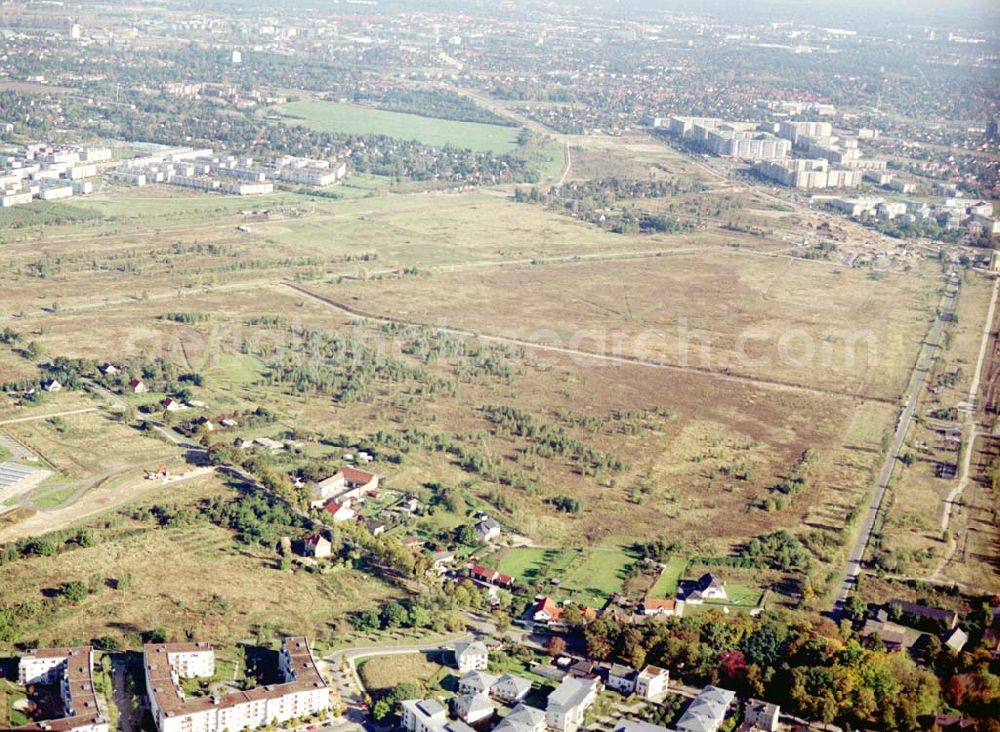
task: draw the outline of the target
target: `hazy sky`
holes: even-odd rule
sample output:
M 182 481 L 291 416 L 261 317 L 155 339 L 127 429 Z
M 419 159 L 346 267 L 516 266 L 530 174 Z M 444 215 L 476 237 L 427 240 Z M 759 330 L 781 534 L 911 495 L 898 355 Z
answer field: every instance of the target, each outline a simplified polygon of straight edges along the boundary
M 693 3 L 688 0 L 594 0 L 594 5 L 614 5 L 627 12 L 658 9 L 713 14 L 728 18 L 752 18 L 757 14 L 768 20 L 784 17 L 830 25 L 864 26 L 871 22 L 884 23 L 888 22 L 922 24 L 931 22 L 949 26 L 981 27 L 996 30 L 1000 27 L 1000 0 L 699 0 Z

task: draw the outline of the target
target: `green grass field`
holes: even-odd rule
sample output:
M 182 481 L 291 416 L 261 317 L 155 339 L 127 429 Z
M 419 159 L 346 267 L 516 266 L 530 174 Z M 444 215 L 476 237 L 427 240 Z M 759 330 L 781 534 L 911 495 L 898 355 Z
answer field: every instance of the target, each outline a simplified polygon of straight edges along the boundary
M 408 140 L 414 139 L 434 147 L 448 145 L 480 151 L 508 152 L 516 147 L 518 128 L 476 123 L 437 119 L 409 114 L 385 111 L 350 104 L 316 101 L 303 101 L 284 105 L 281 109 L 284 115 L 313 129 L 323 132 L 339 132 L 351 134 L 380 134 Z
M 42 487 L 32 493 L 30 497 L 35 506 L 42 509 L 53 509 L 65 503 L 78 489 L 77 485 Z
M 732 582 L 726 582 L 726 589 L 728 597 L 728 601 L 706 600 L 706 604 L 714 604 L 735 605 L 743 607 L 756 607 L 760 602 L 763 596 L 763 592 L 757 587 L 747 584 Z
M 514 577 L 523 583 L 532 583 L 544 578 L 558 581 L 559 590 L 556 594 L 573 600 L 584 605 L 595 607 L 602 607 L 612 595 L 621 590 L 626 578 L 627 567 L 634 561 L 634 557 L 619 549 L 605 549 L 597 548 L 560 550 L 552 548 L 522 547 L 511 550 L 500 562 L 499 570 Z
M 675 556 L 671 556 L 654 584 L 650 589 L 648 593 L 651 597 L 658 598 L 670 598 L 676 595 L 679 581 L 687 566 L 687 561 L 681 557 Z

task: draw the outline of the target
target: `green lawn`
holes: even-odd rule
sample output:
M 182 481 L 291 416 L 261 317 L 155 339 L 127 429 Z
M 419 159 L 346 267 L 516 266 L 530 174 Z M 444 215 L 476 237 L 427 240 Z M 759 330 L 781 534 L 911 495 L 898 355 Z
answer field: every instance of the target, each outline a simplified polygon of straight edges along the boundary
M 657 580 L 648 592 L 649 596 L 656 598 L 670 598 L 676 595 L 680 578 L 687 567 L 687 561 L 681 557 L 675 556 L 671 556 L 661 572 Z
M 726 589 L 728 597 L 728 601 L 714 600 L 706 600 L 705 604 L 736 605 L 743 607 L 756 607 L 762 599 L 763 593 L 760 589 L 754 586 L 740 583 L 730 582 L 726 582 Z
M 498 570 L 523 582 L 535 582 L 544 574 L 551 578 L 558 578 L 562 571 L 566 569 L 573 556 L 573 551 L 553 548 L 527 547 L 517 547 L 507 553 L 499 563 Z
M 589 549 L 583 551 L 563 578 L 562 587 L 573 592 L 575 600 L 591 607 L 601 608 L 612 595 L 620 591 L 627 577 L 627 568 L 634 561 L 633 557 L 621 551 L 606 549 Z
M 445 145 L 481 151 L 507 152 L 515 148 L 520 128 L 431 118 L 416 115 L 379 110 L 351 104 L 317 101 L 303 101 L 284 105 L 281 109 L 283 114 L 313 129 L 324 132 L 339 132 L 351 134 L 380 134 L 408 140 L 414 139 L 429 145 L 441 147 Z
M 595 608 L 603 606 L 612 595 L 621 590 L 626 578 L 627 567 L 635 560 L 632 556 L 620 549 L 589 548 L 581 549 L 564 549 L 533 547 L 521 547 L 510 550 L 500 561 L 498 569 L 523 583 L 533 583 L 541 579 L 557 580 L 559 589 L 555 594 Z
M 8 460 L 12 457 L 12 453 L 6 448 L 2 445 L 0 445 L 0 463 L 4 462 Z
M 69 485 L 70 486 L 52 487 L 41 487 L 30 495 L 31 500 L 38 508 L 47 509 L 55 508 L 66 502 L 75 492 L 79 486 Z

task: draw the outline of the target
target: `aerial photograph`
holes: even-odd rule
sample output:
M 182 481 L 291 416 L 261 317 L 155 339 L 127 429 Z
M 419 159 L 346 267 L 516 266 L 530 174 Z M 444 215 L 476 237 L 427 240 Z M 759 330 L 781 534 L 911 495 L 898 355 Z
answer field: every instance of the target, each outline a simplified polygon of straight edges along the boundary
M 989 0 L 0 0 L 0 732 L 1000 732 L 1000 2 Z

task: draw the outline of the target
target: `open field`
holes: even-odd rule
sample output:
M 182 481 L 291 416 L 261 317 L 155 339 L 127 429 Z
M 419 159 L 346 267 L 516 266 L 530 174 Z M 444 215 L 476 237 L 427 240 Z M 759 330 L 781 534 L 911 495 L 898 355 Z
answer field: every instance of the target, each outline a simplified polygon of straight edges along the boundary
M 345 103 L 317 101 L 303 101 L 282 105 L 281 110 L 290 123 L 298 122 L 321 132 L 338 132 L 352 134 L 377 134 L 409 140 L 414 139 L 431 146 L 441 147 L 447 145 L 479 151 L 491 150 L 501 154 L 515 148 L 519 128 L 442 119 L 382 110 Z
M 883 399 L 894 399 L 902 393 L 932 310 L 927 287 L 931 282 L 896 276 L 874 281 L 862 273 L 791 259 L 776 259 L 725 250 L 628 261 L 560 264 L 492 270 L 472 276 L 467 273 L 349 283 L 317 290 L 359 312 L 608 355 L 649 359 Z M 621 282 L 630 283 L 623 293 Z
M 251 636 L 262 623 L 286 632 L 326 637 L 347 611 L 388 596 L 391 590 L 370 577 L 347 570 L 323 574 L 275 570 L 276 556 L 272 549 L 236 544 L 230 531 L 203 523 L 170 527 L 109 513 L 103 519 L 89 520 L 97 545 L 69 550 L 51 557 L 30 557 L 0 566 L 0 587 L 18 587 L 18 600 L 42 602 L 40 612 L 19 624 L 18 638 L 23 641 L 39 640 L 42 645 L 85 641 L 104 635 L 134 639 L 133 635 L 163 625 L 180 635 L 180 629 L 189 629 L 198 637 L 211 638 L 220 644 Z M 215 476 L 206 476 L 128 505 L 129 511 L 166 501 L 176 505 L 232 495 L 232 489 Z M 63 583 L 80 579 L 94 590 L 78 605 L 54 596 L 53 591 Z M 116 589 L 127 578 L 128 590 Z
M 410 654 L 397 654 L 371 657 L 359 662 L 359 671 L 366 689 L 376 694 L 389 691 L 400 683 L 413 682 L 421 685 L 428 689 L 439 687 L 442 680 L 449 672 L 448 668 L 431 659 L 424 653 L 414 653 Z
M 611 257 L 694 247 L 724 246 L 750 237 L 704 231 L 687 235 L 621 236 L 549 211 L 478 193 L 422 194 L 332 201 L 287 194 L 250 203 L 212 195 L 168 196 L 163 211 L 153 204 L 159 199 L 145 197 L 86 201 L 84 205 L 109 206 L 108 220 L 46 227 L 44 239 L 29 230 L 19 230 L 19 239 L 4 247 L 10 266 L 6 277 L 17 278 L 17 287 L 0 288 L 0 307 L 6 313 L 38 316 L 58 315 L 72 309 L 102 307 L 105 313 L 142 299 L 184 298 L 190 289 L 301 277 L 305 279 L 351 277 L 373 278 L 404 267 L 472 269 L 500 264 L 582 256 Z M 240 215 L 250 205 L 271 208 L 267 219 Z M 743 245 L 772 250 L 780 244 L 757 238 Z M 131 217 L 132 208 L 152 211 L 148 217 Z

